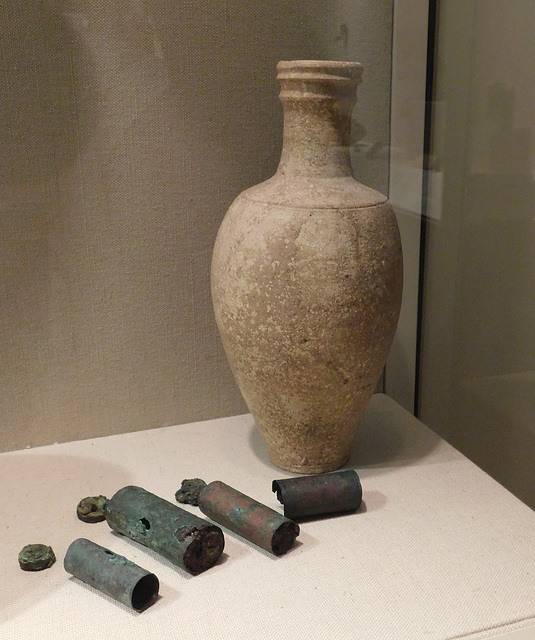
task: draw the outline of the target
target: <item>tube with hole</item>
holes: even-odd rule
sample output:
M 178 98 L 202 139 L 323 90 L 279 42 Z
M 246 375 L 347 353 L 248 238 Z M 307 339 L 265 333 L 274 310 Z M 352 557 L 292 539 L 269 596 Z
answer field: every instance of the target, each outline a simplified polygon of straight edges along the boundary
M 122 556 L 118 555 L 111 551 L 84 538 L 80 538 L 71 543 L 67 551 L 64 561 L 64 567 L 67 572 L 84 582 L 137 611 L 141 612 L 154 603 L 158 596 L 159 586 L 159 580 L 154 574 L 144 569 Z
M 224 548 L 224 536 L 220 528 L 139 487 L 127 486 L 116 493 L 107 503 L 104 511 L 107 523 L 115 531 L 155 551 L 194 576 L 213 566 L 219 558 Z
M 275 555 L 281 555 L 287 552 L 294 544 L 296 538 L 299 534 L 299 526 L 295 523 L 275 511 L 220 481 L 213 481 L 200 491 L 199 506 L 203 513 L 218 523 Z

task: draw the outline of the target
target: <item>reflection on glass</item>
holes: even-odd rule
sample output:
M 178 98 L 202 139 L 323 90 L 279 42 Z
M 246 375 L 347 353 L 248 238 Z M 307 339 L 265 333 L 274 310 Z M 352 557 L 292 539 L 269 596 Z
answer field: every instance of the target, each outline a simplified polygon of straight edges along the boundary
M 535 461 L 535 163 L 533 148 L 535 85 L 532 80 L 535 69 L 535 13 L 531 0 L 510 0 L 506 13 L 500 0 L 457 2 L 446 0 L 440 4 L 437 76 L 437 106 L 434 119 L 434 158 L 443 171 L 438 215 L 429 216 L 425 276 L 420 411 L 421 418 L 526 502 L 535 508 L 535 487 L 531 479 Z M 437 211 L 436 194 L 432 211 Z

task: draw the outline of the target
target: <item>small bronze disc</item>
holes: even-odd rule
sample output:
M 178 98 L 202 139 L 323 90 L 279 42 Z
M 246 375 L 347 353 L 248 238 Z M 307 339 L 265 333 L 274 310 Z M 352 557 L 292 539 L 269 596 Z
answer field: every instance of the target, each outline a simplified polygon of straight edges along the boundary
M 25 571 L 38 571 L 46 569 L 50 567 L 55 563 L 56 559 L 55 555 L 51 547 L 43 544 L 31 544 L 26 546 L 19 552 L 18 559 L 20 568 Z
M 191 479 L 183 479 L 181 487 L 175 494 L 175 498 L 179 503 L 199 506 L 199 496 L 202 489 L 208 485 L 204 480 L 197 478 Z
M 101 496 L 95 496 L 87 497 L 81 500 L 77 507 L 77 517 L 84 522 L 89 523 L 95 523 L 105 521 L 104 509 L 108 500 L 105 496 L 99 495 Z

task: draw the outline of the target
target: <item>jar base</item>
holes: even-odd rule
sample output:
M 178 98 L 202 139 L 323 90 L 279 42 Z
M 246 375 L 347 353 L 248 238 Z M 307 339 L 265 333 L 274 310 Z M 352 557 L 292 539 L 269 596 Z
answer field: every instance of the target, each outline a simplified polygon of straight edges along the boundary
M 310 460 L 304 457 L 299 463 L 284 456 L 279 456 L 276 452 L 268 450 L 269 456 L 272 463 L 281 469 L 295 473 L 304 474 L 318 474 L 333 471 L 343 466 L 347 461 L 349 457 L 349 452 L 341 456 L 334 458 L 330 458 L 326 460 Z

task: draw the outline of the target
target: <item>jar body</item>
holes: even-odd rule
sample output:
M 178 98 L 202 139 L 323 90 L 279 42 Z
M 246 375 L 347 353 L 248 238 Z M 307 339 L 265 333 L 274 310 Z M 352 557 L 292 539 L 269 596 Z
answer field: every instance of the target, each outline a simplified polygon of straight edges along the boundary
M 212 296 L 217 324 L 229 363 L 246 402 L 265 441 L 272 463 L 286 470 L 304 473 L 316 473 L 337 469 L 347 460 L 355 430 L 376 386 L 393 339 L 401 303 L 402 259 L 399 232 L 392 207 L 383 195 L 356 182 L 350 175 L 333 175 L 331 170 L 322 175 L 297 174 L 280 169 L 273 178 L 242 193 L 232 204 L 223 221 L 216 240 L 212 263 Z
M 253 188 L 238 197 L 229 210 L 219 231 L 212 262 L 212 292 L 217 323 L 226 353 L 241 392 L 266 442 L 271 459 L 278 466 L 291 471 L 313 473 L 336 469 L 346 461 L 357 424 L 372 395 L 386 360 L 397 322 L 401 295 L 402 267 L 399 233 L 392 208 L 385 199 L 352 208 L 298 207 L 255 201 Z

